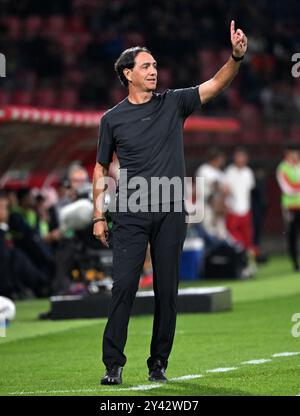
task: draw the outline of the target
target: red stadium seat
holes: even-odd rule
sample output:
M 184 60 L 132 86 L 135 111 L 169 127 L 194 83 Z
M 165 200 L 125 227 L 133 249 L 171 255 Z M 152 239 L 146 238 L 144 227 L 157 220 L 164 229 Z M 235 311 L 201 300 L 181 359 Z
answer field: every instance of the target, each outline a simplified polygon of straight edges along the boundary
M 84 75 L 82 71 L 79 70 L 75 67 L 71 67 L 64 75 L 64 80 L 71 83 L 77 87 L 78 86 L 82 83 Z
M 54 89 L 48 88 L 43 88 L 39 90 L 36 93 L 34 100 L 34 105 L 41 107 L 47 107 L 52 108 L 56 106 L 57 104 L 57 98 L 56 93 Z
M 20 106 L 27 105 L 31 105 L 33 100 L 32 91 L 22 90 L 19 90 L 15 91 L 11 98 L 11 103 L 15 105 L 22 105 Z
M 241 122 L 242 126 L 241 133 L 241 141 L 245 144 L 258 143 L 262 141 L 264 132 L 263 130 L 263 126 L 260 111 L 252 104 L 246 103 L 241 106 L 239 113 L 239 118 Z
M 60 94 L 58 99 L 59 107 L 63 109 L 75 109 L 78 105 L 79 100 L 78 99 L 78 94 L 76 90 L 69 88 L 70 89 L 66 89 L 62 90 Z
M 7 92 L 5 91 L 1 91 L 0 89 L 0 106 L 6 105 L 11 103 L 10 96 L 11 95 Z
M 219 62 L 221 66 L 222 64 L 222 63 L 227 61 L 229 56 L 231 55 L 232 51 L 230 48 L 223 48 L 225 49 L 221 49 L 219 53 Z
M 8 16 L 3 19 L 4 26 L 6 27 L 6 28 L 8 32 L 8 37 L 12 40 L 17 40 L 21 37 L 22 31 L 22 23 L 21 19 L 15 16 Z
M 242 131 L 240 137 L 241 142 L 245 145 L 246 144 L 250 144 L 261 143 L 263 138 L 263 131 L 256 129 L 254 129 L 242 128 Z
M 92 38 L 91 34 L 87 33 L 81 33 L 81 34 L 76 36 L 76 49 L 78 53 L 84 53 L 88 44 L 90 43 Z
M 244 103 L 242 107 L 240 108 L 239 117 L 244 126 L 248 129 L 261 129 L 262 127 L 262 121 L 261 114 L 259 110 L 255 105 L 247 103 Z
M 215 134 L 213 140 L 215 146 L 222 146 L 237 145 L 239 140 L 239 139 L 236 134 L 228 133 L 218 132 L 218 134 Z
M 64 32 L 60 34 L 59 33 L 58 40 L 65 54 L 68 51 L 72 51 L 75 46 L 76 41 L 74 35 L 70 33 L 66 32 Z
M 277 143 L 284 143 L 284 134 L 282 128 L 279 126 L 267 126 L 265 129 L 265 134 L 264 132 L 265 137 L 265 141 L 270 144 Z
M 126 35 L 125 43 L 125 47 L 130 47 L 133 45 L 142 45 L 146 42 L 144 34 L 140 32 L 128 32 Z
M 41 17 L 39 16 L 29 16 L 26 20 L 25 18 L 24 26 L 24 30 L 27 37 L 31 37 L 38 34 L 42 26 L 43 22 Z
M 214 66 L 218 64 L 219 59 L 218 54 L 214 51 L 210 49 L 199 49 L 197 52 L 197 57 L 200 64 L 206 65 L 210 65 Z
M 64 16 L 58 15 L 53 15 L 48 18 L 46 23 L 45 24 L 43 29 L 44 35 L 45 35 L 51 38 L 58 38 L 65 30 L 65 20 Z
M 227 92 L 227 100 L 229 105 L 232 110 L 239 110 L 241 107 L 243 103 L 238 91 L 238 89 L 234 86 L 232 86 Z
M 300 142 L 300 125 L 292 125 L 290 129 L 289 139 L 294 142 Z
M 75 16 L 72 16 L 67 20 L 66 25 L 67 31 L 70 33 L 77 33 L 81 34 L 85 32 L 86 32 L 86 30 L 84 22 L 83 17 L 82 17 L 78 15 L 73 15 Z

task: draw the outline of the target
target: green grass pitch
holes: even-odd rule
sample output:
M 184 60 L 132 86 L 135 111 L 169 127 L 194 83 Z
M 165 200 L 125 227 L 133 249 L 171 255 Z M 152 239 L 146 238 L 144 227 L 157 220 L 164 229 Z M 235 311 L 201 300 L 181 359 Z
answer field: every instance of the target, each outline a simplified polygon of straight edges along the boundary
M 177 330 L 167 373 L 168 378 L 172 380 L 165 384 L 154 384 L 147 380 L 146 360 L 149 353 L 153 316 L 131 317 L 125 353 L 128 360 L 123 372 L 123 384 L 119 386 L 101 386 L 99 380 L 105 370 L 101 361 L 101 341 L 106 319 L 51 321 L 37 321 L 38 313 L 48 310 L 48 299 L 17 302 L 17 319 L 7 328 L 7 338 L 0 338 L 0 395 L 96 395 L 100 396 L 131 395 L 153 396 L 166 395 L 300 395 L 300 354 L 273 357 L 273 353 L 300 352 L 300 337 L 292 336 L 292 316 L 300 311 L 300 273 L 292 273 L 288 259 L 278 256 L 260 267 L 255 279 L 248 281 L 202 281 L 182 283 L 180 287 L 224 285 L 232 288 L 233 300 L 233 311 L 210 314 L 182 314 L 177 317 Z M 253 360 L 267 360 L 251 363 L 244 363 Z

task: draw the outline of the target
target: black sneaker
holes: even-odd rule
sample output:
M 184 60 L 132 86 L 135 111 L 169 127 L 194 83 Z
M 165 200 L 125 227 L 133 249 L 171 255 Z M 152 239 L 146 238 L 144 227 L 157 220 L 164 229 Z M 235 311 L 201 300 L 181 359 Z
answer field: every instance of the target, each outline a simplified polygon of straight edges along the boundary
M 149 370 L 149 381 L 156 382 L 164 382 L 168 381 L 165 375 L 166 369 L 162 362 L 159 360 L 157 360 L 151 367 Z
M 122 383 L 122 373 L 123 367 L 117 366 L 113 366 L 112 368 L 108 369 L 106 369 L 106 373 L 104 377 L 101 380 L 101 384 L 104 385 L 117 385 Z

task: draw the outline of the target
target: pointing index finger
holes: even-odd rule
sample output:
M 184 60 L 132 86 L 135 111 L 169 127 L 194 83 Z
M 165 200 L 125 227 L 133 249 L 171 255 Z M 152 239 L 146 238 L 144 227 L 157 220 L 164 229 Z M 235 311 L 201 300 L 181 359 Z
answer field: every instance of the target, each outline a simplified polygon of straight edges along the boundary
M 231 34 L 231 36 L 234 35 L 235 31 L 235 21 L 233 20 L 231 20 L 230 30 Z

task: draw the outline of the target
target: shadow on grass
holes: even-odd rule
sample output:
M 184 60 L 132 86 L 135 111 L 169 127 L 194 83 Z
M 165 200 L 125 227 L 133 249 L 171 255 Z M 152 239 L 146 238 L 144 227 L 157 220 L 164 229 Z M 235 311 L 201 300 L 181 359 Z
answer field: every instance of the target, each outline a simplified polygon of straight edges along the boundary
M 150 390 L 146 393 L 152 396 L 159 394 L 159 395 L 194 396 L 192 395 L 201 396 L 251 396 L 251 394 L 240 390 L 230 389 L 223 387 L 219 388 L 215 388 L 203 385 L 199 385 L 191 384 L 184 382 L 182 383 L 176 382 L 176 384 L 167 384 L 166 387 L 162 387 L 158 389 Z
M 118 396 L 119 395 L 128 394 L 135 396 L 191 396 L 254 396 L 251 393 L 236 389 L 232 389 L 224 387 L 216 388 L 218 387 L 211 387 L 207 385 L 197 385 L 193 383 L 179 382 L 173 383 L 170 382 L 156 388 L 142 391 L 122 391 L 123 387 L 129 388 L 134 386 L 127 385 L 120 386 L 120 390 L 118 394 L 118 388 L 117 386 L 115 392 L 109 391 L 110 395 Z M 104 396 L 105 395 L 106 391 L 103 391 Z

